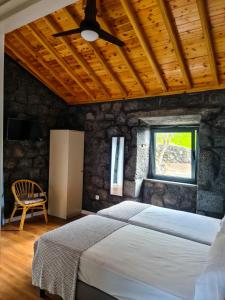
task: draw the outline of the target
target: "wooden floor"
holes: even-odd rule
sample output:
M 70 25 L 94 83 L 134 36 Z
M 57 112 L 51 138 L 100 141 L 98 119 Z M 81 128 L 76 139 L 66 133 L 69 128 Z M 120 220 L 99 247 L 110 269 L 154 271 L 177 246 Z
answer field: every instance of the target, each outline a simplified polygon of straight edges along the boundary
M 43 215 L 26 221 L 23 231 L 18 231 L 18 223 L 7 225 L 3 227 L 0 233 L 0 300 L 40 300 L 39 295 L 39 290 L 31 285 L 31 268 L 33 253 L 33 245 L 35 240 L 42 234 L 53 229 L 65 224 L 65 221 L 53 217 L 49 217 L 49 223 L 45 225 Z M 57 297 L 48 295 L 45 299 L 60 299 Z

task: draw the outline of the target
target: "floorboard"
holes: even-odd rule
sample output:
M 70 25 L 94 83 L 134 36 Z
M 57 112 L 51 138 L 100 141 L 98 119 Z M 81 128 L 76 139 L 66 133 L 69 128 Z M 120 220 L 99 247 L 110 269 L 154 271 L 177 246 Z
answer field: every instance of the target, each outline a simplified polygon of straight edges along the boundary
M 63 225 L 66 221 L 53 217 L 49 217 L 49 223 L 46 225 L 42 216 L 32 218 L 26 221 L 23 232 L 18 230 L 20 224 L 16 223 L 8 224 L 1 229 L 0 236 L 0 300 L 40 300 L 39 293 L 39 289 L 32 286 L 31 281 L 31 268 L 33 253 L 33 245 L 35 240 L 42 234 Z M 46 299 L 59 300 L 59 297 L 51 295 L 47 295 Z

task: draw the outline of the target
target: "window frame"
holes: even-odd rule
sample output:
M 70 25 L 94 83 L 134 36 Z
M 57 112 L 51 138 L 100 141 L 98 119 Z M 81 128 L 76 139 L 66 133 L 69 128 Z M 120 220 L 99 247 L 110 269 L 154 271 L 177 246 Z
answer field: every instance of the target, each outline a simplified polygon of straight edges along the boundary
M 182 125 L 183 126 L 159 126 L 150 128 L 150 157 L 149 164 L 150 162 L 149 171 L 149 178 L 152 179 L 168 181 L 182 183 L 196 184 L 197 182 L 197 169 L 198 165 L 199 143 L 199 126 Z M 155 158 L 155 133 L 159 133 L 163 132 L 191 132 L 192 147 L 191 150 L 191 167 L 192 171 L 191 174 L 192 174 L 191 178 L 187 178 L 172 176 L 157 175 L 156 173 Z M 196 133 L 196 142 L 195 139 L 195 131 Z

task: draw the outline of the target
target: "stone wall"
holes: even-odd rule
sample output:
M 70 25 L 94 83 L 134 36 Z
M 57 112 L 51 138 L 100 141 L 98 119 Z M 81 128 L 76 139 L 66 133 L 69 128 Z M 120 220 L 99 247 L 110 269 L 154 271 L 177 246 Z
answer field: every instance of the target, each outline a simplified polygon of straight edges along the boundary
M 143 185 L 143 202 L 151 204 L 158 206 L 169 208 L 185 211 L 192 212 L 196 212 L 197 187 L 196 185 L 181 184 L 151 180 L 144 180 Z
M 5 118 L 10 117 L 38 119 L 42 124 L 44 139 L 40 142 L 20 141 L 22 142 L 4 141 L 4 177 L 5 181 L 6 217 L 12 209 L 13 201 L 10 189 L 11 184 L 15 179 L 24 178 L 29 178 L 39 181 L 47 191 L 48 181 L 49 129 L 68 129 L 85 130 L 84 192 L 83 208 L 93 211 L 112 205 L 128 198 L 178 209 L 193 211 L 214 216 L 221 216 L 224 212 L 225 186 L 225 91 L 215 91 L 203 93 L 189 94 L 142 99 L 76 106 L 68 106 L 63 103 L 59 99 L 38 81 L 6 56 L 5 73 Z M 149 126 L 139 119 L 143 118 L 168 116 L 182 120 L 182 116 L 200 115 L 200 149 L 198 173 L 197 197 L 195 188 L 190 191 L 187 187 L 175 184 L 157 183 L 150 181 L 142 181 L 148 176 L 149 168 L 150 139 Z M 124 197 L 113 196 L 109 194 L 111 149 L 111 140 L 113 136 L 125 136 Z M 100 195 L 100 201 L 95 201 L 95 195 Z M 171 194 L 175 194 L 172 200 Z
M 197 211 L 200 213 L 212 215 L 216 216 L 221 214 L 221 211 L 224 211 L 225 193 L 225 111 L 224 107 L 225 103 L 223 103 L 223 106 L 218 105 L 217 109 L 213 111 L 207 111 L 202 114 L 202 118 L 200 126 L 200 156 L 199 163 L 198 182 L 197 205 Z M 213 94 L 215 101 L 219 104 L 219 95 Z M 225 94 L 223 99 L 221 96 L 221 100 L 225 101 Z
M 8 217 L 12 210 L 14 201 L 10 189 L 11 183 L 15 180 L 23 178 L 27 178 L 35 180 L 39 182 L 46 191 L 48 187 L 48 171 L 49 149 L 49 130 L 57 128 L 67 128 L 65 115 L 67 107 L 61 100 L 37 80 L 7 56 L 5 58 L 5 72 L 4 107 L 5 123 L 8 117 L 13 117 L 17 118 L 39 120 L 41 124 L 44 139 L 40 142 L 26 141 L 8 141 L 4 138 L 4 178 L 5 200 L 5 217 Z
M 197 115 L 201 115 L 200 132 L 200 155 L 199 164 L 197 200 L 195 192 L 191 193 L 190 197 L 186 197 L 187 190 L 179 187 L 180 192 L 178 197 L 174 204 L 170 203 L 170 207 L 195 211 L 197 206 L 198 212 L 210 215 L 221 216 L 224 211 L 225 187 L 225 109 L 225 91 L 214 91 L 210 92 L 151 98 L 128 101 L 78 106 L 69 107 L 69 128 L 75 129 L 85 130 L 84 197 L 83 205 L 85 209 L 95 211 L 101 208 L 107 207 L 128 198 L 136 198 L 141 201 L 143 200 L 143 194 L 149 193 L 144 189 L 149 189 L 149 184 L 143 186 L 143 179 L 147 176 L 149 163 L 146 159 L 146 155 L 149 151 L 149 141 L 143 142 L 143 138 L 139 138 L 147 133 L 146 125 L 139 118 L 166 116 L 175 116 Z M 111 140 L 112 136 L 125 136 L 125 155 L 124 188 L 124 198 L 109 195 L 110 172 L 110 160 Z M 95 201 L 95 195 L 100 195 L 100 201 Z M 176 189 L 176 185 L 170 188 Z M 187 205 L 187 201 L 192 202 Z

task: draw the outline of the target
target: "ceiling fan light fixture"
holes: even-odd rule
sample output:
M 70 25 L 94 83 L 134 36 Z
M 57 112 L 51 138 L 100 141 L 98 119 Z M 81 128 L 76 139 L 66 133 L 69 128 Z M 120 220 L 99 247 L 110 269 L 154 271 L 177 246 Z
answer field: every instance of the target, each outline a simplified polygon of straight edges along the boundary
M 87 41 L 90 42 L 96 41 L 99 37 L 99 35 L 96 31 L 88 29 L 84 29 L 86 30 L 82 30 L 81 33 L 82 38 Z

